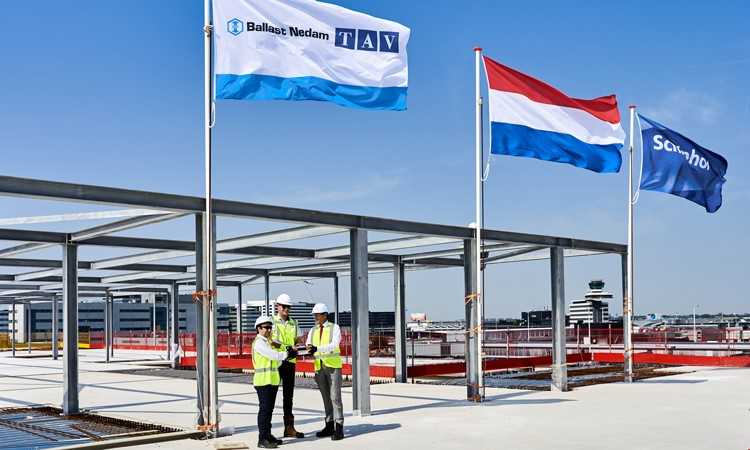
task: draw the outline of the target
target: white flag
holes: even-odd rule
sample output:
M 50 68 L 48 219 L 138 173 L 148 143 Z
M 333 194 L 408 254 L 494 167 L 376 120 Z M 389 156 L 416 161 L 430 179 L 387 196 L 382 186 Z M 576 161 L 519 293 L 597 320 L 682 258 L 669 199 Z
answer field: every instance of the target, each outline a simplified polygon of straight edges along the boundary
M 222 99 L 265 100 L 307 100 L 328 101 L 354 108 L 400 110 L 406 109 L 408 70 L 406 49 L 410 34 L 409 28 L 395 22 L 378 18 L 330 4 L 311 0 L 213 0 L 213 16 L 216 56 L 215 61 L 216 97 Z

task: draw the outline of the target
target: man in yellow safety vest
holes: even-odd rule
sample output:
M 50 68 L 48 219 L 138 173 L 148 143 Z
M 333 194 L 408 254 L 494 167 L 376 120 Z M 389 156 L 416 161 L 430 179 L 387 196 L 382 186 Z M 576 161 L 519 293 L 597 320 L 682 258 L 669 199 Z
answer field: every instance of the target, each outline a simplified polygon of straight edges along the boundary
M 342 362 L 340 355 L 340 346 L 341 335 L 339 325 L 328 322 L 328 307 L 322 303 L 316 303 L 313 308 L 316 324 L 308 333 L 306 345 L 308 352 L 314 355 L 315 379 L 322 396 L 325 410 L 325 426 L 321 431 L 316 433 L 317 438 L 330 436 L 332 440 L 339 440 L 344 438 L 343 427 L 343 409 L 341 397 L 342 373 L 341 374 Z
M 271 434 L 271 420 L 277 392 L 280 382 L 280 377 L 278 369 L 281 362 L 289 358 L 297 357 L 297 350 L 292 348 L 287 351 L 277 351 L 272 348 L 271 339 L 273 324 L 273 318 L 266 316 L 261 316 L 254 322 L 257 334 L 252 347 L 252 356 L 254 371 L 253 383 L 259 399 L 259 408 L 257 422 L 259 433 L 258 448 L 275 448 L 283 442 Z
M 293 304 L 289 295 L 282 293 L 275 301 L 277 313 L 273 318 L 273 345 L 283 351 L 294 348 L 301 342 L 300 331 L 297 321 L 289 315 Z M 296 358 L 291 358 L 282 362 L 279 368 L 279 373 L 282 385 L 284 422 L 284 437 L 304 438 L 304 434 L 296 430 L 294 425 L 293 404 L 293 399 L 295 383 L 296 363 Z

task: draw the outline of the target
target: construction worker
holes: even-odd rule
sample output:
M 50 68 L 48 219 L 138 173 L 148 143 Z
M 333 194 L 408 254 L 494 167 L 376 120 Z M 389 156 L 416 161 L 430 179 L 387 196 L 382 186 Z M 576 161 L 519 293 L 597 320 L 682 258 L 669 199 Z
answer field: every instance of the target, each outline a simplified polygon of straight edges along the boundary
M 325 410 L 325 426 L 321 431 L 316 433 L 317 438 L 330 436 L 332 440 L 340 440 L 344 438 L 343 427 L 343 409 L 341 397 L 342 375 L 341 371 L 342 365 L 339 346 L 341 338 L 340 328 L 337 324 L 333 324 L 328 321 L 328 307 L 322 303 L 316 303 L 313 309 L 316 323 L 307 336 L 306 346 L 309 353 L 314 355 L 315 379 L 322 396 Z
M 290 316 L 291 308 L 293 304 L 289 295 L 283 293 L 276 298 L 276 305 L 277 313 L 273 318 L 273 331 L 272 335 L 273 343 L 281 351 L 286 351 L 295 348 L 302 340 L 297 321 Z M 304 434 L 296 430 L 294 425 L 293 404 L 293 399 L 295 383 L 296 363 L 296 358 L 290 358 L 282 362 L 279 368 L 279 372 L 283 389 L 284 437 L 303 438 Z
M 280 377 L 278 369 L 281 362 L 289 358 L 297 357 L 297 351 L 293 348 L 286 351 L 279 351 L 272 349 L 271 340 L 273 324 L 273 319 L 268 316 L 260 316 L 255 322 L 257 335 L 253 343 L 252 355 L 254 371 L 253 383 L 259 399 L 259 408 L 257 422 L 259 433 L 258 448 L 275 448 L 283 442 L 271 434 L 271 422 L 274 405 L 280 382 Z

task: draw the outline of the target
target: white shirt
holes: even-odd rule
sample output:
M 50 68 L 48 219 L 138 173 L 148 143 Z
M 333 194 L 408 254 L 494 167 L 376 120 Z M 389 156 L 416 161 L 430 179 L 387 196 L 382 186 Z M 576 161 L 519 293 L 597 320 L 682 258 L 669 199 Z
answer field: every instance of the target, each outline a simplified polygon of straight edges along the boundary
M 272 348 L 267 339 L 263 335 L 258 334 L 255 342 L 253 348 L 257 353 L 272 360 L 280 361 L 284 361 L 288 356 L 288 352 L 280 352 Z
M 331 343 L 317 347 L 317 351 L 321 353 L 331 353 L 335 349 L 339 347 L 341 339 L 340 327 L 336 324 L 332 324 L 331 339 Z M 310 331 L 307 336 L 306 345 L 313 345 L 312 342 L 313 333 L 320 333 L 320 325 L 316 324 Z M 328 322 L 327 320 L 322 326 L 327 326 Z

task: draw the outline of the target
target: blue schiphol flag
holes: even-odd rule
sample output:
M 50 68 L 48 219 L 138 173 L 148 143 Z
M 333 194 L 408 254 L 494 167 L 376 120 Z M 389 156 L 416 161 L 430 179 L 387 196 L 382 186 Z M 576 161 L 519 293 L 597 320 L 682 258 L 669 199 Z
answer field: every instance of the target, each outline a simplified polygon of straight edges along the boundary
M 213 17 L 216 55 L 215 62 L 216 97 L 220 99 L 261 100 L 304 100 L 327 101 L 351 108 L 389 110 L 405 110 L 408 80 L 407 47 L 410 35 L 410 29 L 396 22 L 375 17 L 328 3 L 311 0 L 213 0 Z
M 642 130 L 643 150 L 641 189 L 664 192 L 685 198 L 706 208 L 707 212 L 712 213 L 718 210 L 722 203 L 722 187 L 726 180 L 725 176 L 728 164 L 725 158 L 700 146 L 686 137 L 658 123 L 639 114 L 639 118 L 648 126 Z

